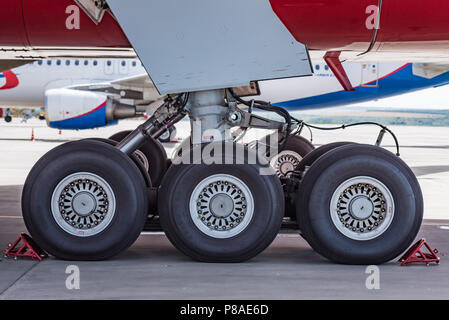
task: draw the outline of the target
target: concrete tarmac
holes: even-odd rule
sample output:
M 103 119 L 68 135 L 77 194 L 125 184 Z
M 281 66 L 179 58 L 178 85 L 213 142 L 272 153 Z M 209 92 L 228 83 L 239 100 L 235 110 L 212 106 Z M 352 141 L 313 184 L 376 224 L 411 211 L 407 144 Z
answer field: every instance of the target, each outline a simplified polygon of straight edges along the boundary
M 441 261 L 439 265 L 421 265 L 402 267 L 395 261 L 379 266 L 380 274 L 380 289 L 367 289 L 366 284 L 368 276 L 365 266 L 348 266 L 333 264 L 314 252 L 303 238 L 295 233 L 281 233 L 265 252 L 248 262 L 236 264 L 210 264 L 194 262 L 177 251 L 162 233 L 143 233 L 130 249 L 111 260 L 100 262 L 75 262 L 61 261 L 51 257 L 39 263 L 27 260 L 1 259 L 0 264 L 0 299 L 449 299 L 449 210 L 449 128 L 393 127 L 401 142 L 403 158 L 412 168 L 417 175 L 423 190 L 425 201 L 425 220 L 417 238 L 425 237 L 431 245 L 440 251 Z M 21 232 L 27 232 L 21 217 L 20 201 L 22 186 L 31 167 L 44 153 L 63 142 L 88 137 L 107 137 L 118 131 L 134 128 L 138 121 L 122 121 L 120 126 L 77 132 L 59 131 L 46 128 L 44 123 L 33 120 L 25 124 L 0 124 L 0 251 L 16 239 Z M 334 141 L 354 141 L 372 143 L 376 140 L 377 129 L 369 128 L 347 129 L 339 133 L 317 132 L 313 142 L 319 145 Z M 80 290 L 70 290 L 66 289 L 66 267 L 76 265 L 80 271 Z M 188 131 L 188 123 L 183 122 L 178 125 L 178 133 L 184 137 Z M 265 133 L 256 131 L 244 138 L 250 140 Z M 392 140 L 386 137 L 385 144 L 392 151 Z M 166 144 L 168 152 L 174 149 L 175 144 Z M 33 127 L 36 141 L 29 141 Z

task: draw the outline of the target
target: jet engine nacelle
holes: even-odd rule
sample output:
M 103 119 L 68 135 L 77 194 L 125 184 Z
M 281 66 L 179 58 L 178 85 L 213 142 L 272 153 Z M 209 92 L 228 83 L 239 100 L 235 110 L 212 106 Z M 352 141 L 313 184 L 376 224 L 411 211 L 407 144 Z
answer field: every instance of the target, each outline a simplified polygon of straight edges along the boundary
M 106 126 L 112 124 L 116 124 L 119 119 L 131 118 L 137 115 L 136 108 L 137 107 L 116 102 L 105 94 L 79 90 L 65 89 L 52 89 L 45 92 L 45 107 L 47 123 L 49 127 L 60 129 L 88 129 Z

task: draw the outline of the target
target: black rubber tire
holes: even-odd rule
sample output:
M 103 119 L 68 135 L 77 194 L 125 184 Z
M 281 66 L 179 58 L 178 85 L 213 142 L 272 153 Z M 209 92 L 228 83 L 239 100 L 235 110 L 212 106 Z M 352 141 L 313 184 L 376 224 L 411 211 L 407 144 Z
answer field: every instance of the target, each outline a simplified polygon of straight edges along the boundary
M 375 146 L 352 144 L 331 150 L 314 162 L 306 174 L 298 191 L 297 204 L 298 219 L 301 223 L 301 229 L 305 237 L 314 250 L 334 262 L 345 264 L 380 264 L 390 261 L 406 250 L 413 242 L 421 225 L 423 214 L 423 199 L 419 184 L 415 176 L 408 166 L 397 156 L 386 150 Z M 354 240 L 342 234 L 333 224 L 329 211 L 331 197 L 336 188 L 344 181 L 354 176 L 367 176 L 375 178 L 383 183 L 391 191 L 395 204 L 395 213 L 390 226 L 380 235 L 374 239 L 363 241 Z
M 4 119 L 6 123 L 10 123 L 12 121 L 12 117 L 8 115 L 4 117 Z
M 165 173 L 167 169 L 167 155 L 165 149 L 160 142 L 153 139 L 149 138 L 146 143 L 139 148 L 139 149 L 147 158 L 149 164 L 149 168 L 148 172 L 150 176 L 152 185 L 154 187 L 158 187 L 160 184 Z M 131 133 L 131 131 L 123 131 L 113 135 L 109 139 L 119 142 L 123 140 L 125 137 Z
M 291 135 L 287 140 L 287 141 L 283 149 L 286 150 L 290 150 L 294 151 L 300 155 L 304 158 L 304 157 L 315 149 L 314 145 L 308 140 L 305 138 L 301 136 L 295 135 Z
M 61 259 L 72 260 L 103 260 L 114 256 L 131 246 L 137 238 L 142 230 L 147 216 L 148 206 L 148 198 L 145 182 L 138 168 L 130 158 L 112 146 L 99 141 L 87 140 L 82 140 L 61 145 L 50 151 L 40 159 L 32 169 L 25 183 L 22 196 L 22 206 L 24 222 L 33 239 L 47 252 Z M 101 177 L 112 187 L 116 200 L 116 213 L 107 228 L 100 233 L 87 237 L 77 237 L 63 230 L 56 222 L 51 212 L 51 200 L 53 191 L 59 182 L 67 176 L 77 172 L 91 172 Z
M 336 148 L 346 145 L 351 144 L 356 144 L 353 142 L 333 142 L 335 143 L 326 144 L 319 147 L 314 150 L 306 155 L 298 166 L 297 169 L 299 171 L 303 171 L 307 168 L 305 167 L 310 167 L 316 160 L 326 153 Z
M 168 143 L 174 140 L 176 137 L 177 132 L 176 127 L 173 126 L 168 129 L 169 135 L 165 134 L 158 138 L 158 140 L 162 143 Z
M 196 260 L 206 262 L 240 262 L 253 258 L 271 244 L 280 229 L 284 210 L 284 200 L 282 188 L 278 178 L 274 175 L 260 175 L 261 164 L 208 164 L 173 164 L 169 169 L 160 187 L 158 203 L 161 224 L 168 238 L 175 247 L 188 256 Z M 189 203 L 191 194 L 196 186 L 207 177 L 219 173 L 228 174 L 236 177 L 243 181 L 251 191 L 254 198 L 254 212 L 250 224 L 238 234 L 231 238 L 219 239 L 207 235 L 197 228 L 192 219 L 189 210 Z M 245 158 L 246 163 L 248 158 L 247 152 Z M 266 168 L 272 169 L 267 164 Z
M 291 150 L 297 153 L 302 157 L 304 157 L 315 149 L 314 145 L 310 141 L 303 137 L 298 135 L 290 135 L 287 140 L 286 144 L 284 146 L 283 150 L 278 151 L 281 152 L 284 150 Z M 264 146 L 271 145 L 272 142 L 277 141 L 276 133 L 272 133 L 274 134 L 267 135 L 257 141 L 261 142 Z M 271 158 L 270 155 L 267 156 Z

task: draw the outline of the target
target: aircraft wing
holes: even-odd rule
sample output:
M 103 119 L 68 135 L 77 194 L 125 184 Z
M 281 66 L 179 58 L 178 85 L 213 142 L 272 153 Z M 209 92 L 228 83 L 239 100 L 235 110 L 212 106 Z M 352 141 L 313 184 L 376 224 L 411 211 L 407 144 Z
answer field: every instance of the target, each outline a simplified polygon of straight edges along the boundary
M 123 78 L 108 82 L 102 82 L 84 85 L 75 85 L 68 87 L 68 89 L 81 90 L 96 92 L 101 92 L 106 94 L 117 100 L 128 100 L 127 103 L 133 105 L 147 105 L 161 100 L 166 96 L 159 94 L 156 87 L 153 82 L 147 74 L 142 74 Z M 261 93 L 257 82 L 251 81 L 248 86 L 240 86 L 232 88 L 240 97 L 253 96 L 257 96 Z
M 69 89 L 82 90 L 96 92 L 101 92 L 106 94 L 117 100 L 132 100 L 132 104 L 137 105 L 148 104 L 163 98 L 158 92 L 150 78 L 147 74 L 138 75 L 127 77 L 108 82 L 95 83 L 91 84 L 70 86 Z

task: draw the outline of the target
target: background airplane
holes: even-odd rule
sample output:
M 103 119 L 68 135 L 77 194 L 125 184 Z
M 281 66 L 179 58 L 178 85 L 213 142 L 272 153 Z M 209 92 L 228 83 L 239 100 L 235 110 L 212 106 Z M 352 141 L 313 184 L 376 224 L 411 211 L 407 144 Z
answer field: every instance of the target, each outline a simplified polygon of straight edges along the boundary
M 138 107 L 118 116 L 120 118 L 132 117 L 149 111 L 149 105 L 160 98 L 156 93 L 153 98 L 144 98 L 144 90 L 151 82 L 139 60 L 85 59 L 58 59 L 37 61 L 0 74 L 0 107 L 5 108 L 3 114 L 6 120 L 11 121 L 9 108 L 45 109 L 48 126 L 59 129 L 85 129 L 115 124 L 118 120 L 113 116 L 107 116 L 107 101 L 111 99 L 125 105 Z M 313 63 L 314 77 L 296 78 L 262 81 L 258 83 L 261 94 L 258 99 L 266 100 L 290 110 L 299 110 L 317 108 L 334 107 L 389 97 L 427 88 L 443 86 L 449 83 L 449 65 L 417 63 L 403 63 L 349 62 L 344 64 L 345 70 L 356 91 L 344 91 L 333 73 L 324 61 Z M 24 112 L 24 119 L 40 113 Z M 79 96 L 83 101 L 90 100 L 90 104 L 80 103 Z M 46 99 L 46 95 L 52 98 Z

